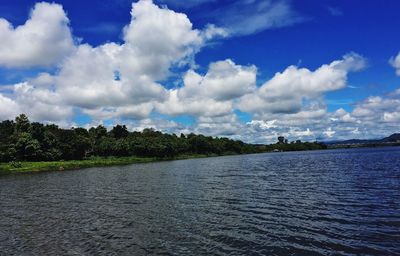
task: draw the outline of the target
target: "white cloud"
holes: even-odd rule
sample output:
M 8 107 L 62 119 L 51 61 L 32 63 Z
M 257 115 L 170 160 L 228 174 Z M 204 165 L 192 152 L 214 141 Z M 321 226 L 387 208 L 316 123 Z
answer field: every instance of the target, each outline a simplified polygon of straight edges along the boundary
M 89 114 L 95 118 L 104 117 L 117 117 L 146 118 L 153 109 L 153 102 L 162 101 L 167 95 L 167 91 L 163 86 L 156 82 L 167 78 L 171 67 L 175 65 L 184 65 L 191 62 L 193 56 L 205 42 L 203 32 L 192 28 L 192 25 L 186 15 L 158 7 L 150 1 L 140 1 L 132 5 L 132 21 L 124 30 L 124 44 L 109 43 L 95 47 L 86 44 L 77 46 L 75 51 L 68 56 L 61 64 L 60 69 L 55 76 L 46 73 L 40 74 L 30 82 L 35 85 L 16 86 L 13 97 L 17 102 L 21 98 L 27 98 L 27 102 L 22 105 L 30 104 L 36 113 L 27 108 L 26 112 L 31 114 L 35 118 L 40 116 L 38 112 L 43 111 L 41 118 L 48 114 L 48 105 L 53 104 L 52 110 L 61 117 L 65 117 L 64 113 L 57 112 L 61 102 L 66 105 L 82 108 L 83 112 Z M 42 8 L 48 8 L 48 11 L 62 11 L 61 5 L 37 4 L 33 12 L 31 20 L 36 20 L 38 16 L 44 16 Z M 221 32 L 213 26 L 214 32 L 207 32 L 208 39 Z M 36 106 L 25 96 L 28 94 L 35 97 Z M 40 49 L 35 49 L 32 58 L 39 54 L 44 55 Z M 52 102 L 47 102 L 49 98 L 58 99 Z M 47 42 L 42 42 L 44 48 Z M 30 25 L 25 29 L 32 29 Z M 65 17 L 65 22 L 69 20 Z
M 228 31 L 223 28 L 215 26 L 214 24 L 207 24 L 207 25 L 203 31 L 202 32 L 202 37 L 207 40 L 217 37 L 228 37 L 229 35 Z
M 129 61 L 125 61 L 126 67 L 121 67 L 129 70 L 133 70 L 137 73 L 147 75 L 157 80 L 161 80 L 165 78 L 169 69 L 172 64 L 184 64 L 188 62 L 193 55 L 204 43 L 200 31 L 192 28 L 192 24 L 186 15 L 182 13 L 178 13 L 168 9 L 161 8 L 155 5 L 150 1 L 140 1 L 133 4 L 131 13 L 132 17 L 132 21 L 124 30 L 124 37 L 125 43 L 124 53 L 131 57 Z
M 273 1 L 271 0 L 260 1 L 254 0 L 240 0 L 232 2 L 230 5 L 225 6 L 210 13 L 210 16 L 216 17 L 217 24 L 226 28 L 231 35 L 249 35 L 268 29 L 278 28 L 288 26 L 303 20 L 292 8 L 288 1 L 284 0 Z
M 332 114 L 331 120 L 334 121 L 338 122 L 353 123 L 357 121 L 353 116 L 342 108 L 341 108 L 337 110 Z
M 329 138 L 332 138 L 333 136 L 336 132 L 331 129 L 333 128 L 329 127 L 326 131 L 322 132 Z
M 124 44 L 108 43 L 95 47 L 86 44 L 80 45 L 64 59 L 55 75 L 44 73 L 29 81 L 29 90 L 14 90 L 13 98 L 17 101 L 28 93 L 35 96 L 36 104 L 36 112 L 43 111 L 43 117 L 47 114 L 47 110 L 40 105 L 43 101 L 47 105 L 54 104 L 54 112 L 61 106 L 65 106 L 81 108 L 82 112 L 91 115 L 94 119 L 118 117 L 133 118 L 145 118 L 150 115 L 156 103 L 164 100 L 172 94 L 158 82 L 168 78 L 171 67 L 182 67 L 193 64 L 194 55 L 209 40 L 216 36 L 223 36 L 225 31 L 212 25 L 208 25 L 204 30 L 193 29 L 192 24 L 186 15 L 155 5 L 150 1 L 143 0 L 132 4 L 132 20 L 124 29 Z M 49 20 L 43 11 L 53 12 L 64 15 L 63 23 L 66 27 L 68 19 L 59 5 L 42 3 L 35 6 L 31 20 L 37 20 L 37 17 L 45 16 L 44 20 Z M 231 104 L 220 103 L 210 99 L 218 110 L 223 104 L 228 112 L 232 109 Z M 193 113 L 202 108 L 203 101 L 197 107 L 195 103 L 191 108 Z M 51 97 L 58 100 L 49 104 L 47 97 Z M 26 111 L 39 118 L 40 114 Z M 40 50 L 36 49 L 34 54 L 42 54 Z M 27 25 L 26 30 L 35 28 Z M 239 79 L 243 74 L 239 72 Z M 45 48 L 46 42 L 42 42 Z M 210 113 L 215 111 L 210 109 Z M 65 117 L 63 113 L 59 115 Z
M 190 69 L 184 76 L 184 86 L 180 88 L 169 91 L 168 98 L 165 102 L 157 104 L 157 108 L 159 112 L 170 115 L 191 114 L 197 116 L 219 116 L 229 114 L 233 109 L 233 100 L 234 100 L 254 90 L 255 86 L 257 69 L 253 66 L 244 66 L 236 65 L 233 61 L 228 59 L 228 60 L 211 63 L 207 73 L 203 76 Z
M 356 127 L 355 129 L 351 131 L 351 133 L 356 135 L 360 134 L 359 127 Z
M 54 85 L 55 83 L 55 77 L 48 73 L 42 72 L 44 73 L 40 73 L 34 78 L 29 81 L 31 83 L 38 87 L 50 87 Z
M 17 103 L 16 103 L 11 99 L 0 94 L 0 120 L 10 119 L 14 119 L 14 117 L 20 113 L 19 107 Z
M 143 119 L 149 116 L 153 109 L 153 105 L 150 101 L 150 103 L 143 103 L 134 105 L 130 105 L 121 107 L 100 107 L 92 109 L 82 109 L 83 113 L 91 116 L 95 120 L 99 122 L 103 120 L 116 118 L 135 119 Z
M 384 112 L 383 115 L 383 120 L 386 122 L 396 122 L 396 123 L 400 122 L 400 112 L 396 111 L 397 112 Z
M 256 126 L 254 127 L 258 126 L 261 129 L 266 129 L 277 128 L 278 126 L 276 125 L 277 121 L 276 119 L 274 120 L 269 121 L 259 120 L 253 120 L 249 122 L 247 122 L 247 125 Z
M 369 97 L 357 105 L 352 112 L 352 116 L 360 120 L 363 124 L 385 123 L 391 123 L 400 121 L 399 117 L 400 109 L 400 95 L 393 94 L 385 98 L 381 96 L 373 96 Z
M 167 78 L 172 67 L 180 67 L 193 64 L 194 54 L 210 39 L 215 36 L 221 36 L 224 32 L 217 27 L 209 25 L 202 31 L 193 28 L 192 24 L 186 15 L 165 8 L 161 8 L 155 5 L 150 1 L 140 1 L 133 4 L 131 13 L 132 17 L 131 23 L 124 28 L 124 44 L 108 43 L 94 48 L 88 45 L 80 45 L 77 51 L 64 62 L 56 80 L 57 89 L 66 99 L 70 104 L 87 109 L 86 113 L 92 113 L 96 116 L 100 115 L 99 111 L 104 111 L 106 116 L 114 114 L 118 116 L 144 117 L 150 114 L 155 103 L 163 101 L 174 93 L 168 92 L 158 81 L 162 81 Z M 201 106 L 192 106 L 192 114 Z
M 211 117 L 199 117 L 197 121 L 195 131 L 198 133 L 205 134 L 211 136 L 223 136 L 230 137 L 234 139 L 238 139 L 242 132 L 243 132 L 244 124 L 240 122 L 235 114 L 231 113 L 223 116 Z
M 305 129 L 307 130 L 294 129 L 291 131 L 290 132 L 293 136 L 298 137 L 309 137 L 315 134 L 310 130 L 310 128 Z
M 88 45 L 80 45 L 77 52 L 73 55 L 65 62 L 56 79 L 56 85 L 57 89 L 63 96 L 69 104 L 84 108 L 112 107 L 125 106 L 129 104 L 137 104 L 162 97 L 164 90 L 162 86 L 154 82 L 153 79 L 145 74 L 137 74 L 136 78 L 132 74 L 128 74 L 129 70 L 123 70 L 121 65 L 126 65 L 125 61 L 130 61 L 131 56 L 122 54 L 124 47 L 111 43 L 94 48 Z M 134 65 L 132 66 L 131 73 L 135 73 Z M 119 72 L 119 78 L 115 77 Z M 135 61 L 141 61 L 136 58 Z
M 0 65 L 8 67 L 19 67 L 48 66 L 60 62 L 64 57 L 74 49 L 74 44 L 70 29 L 68 25 L 69 21 L 61 5 L 42 2 L 36 4 L 32 10 L 29 18 L 26 23 L 15 28 L 5 19 L 0 18 Z
M 242 111 L 249 112 L 255 112 L 261 115 L 272 113 L 297 113 L 302 109 L 304 100 L 313 100 L 317 99 L 326 92 L 338 90 L 346 86 L 348 72 L 355 71 L 362 69 L 365 65 L 365 59 L 359 55 L 351 53 L 344 56 L 342 60 L 333 61 L 332 63 L 323 65 L 314 71 L 304 68 L 299 68 L 295 66 L 290 66 L 281 73 L 279 72 L 274 75 L 274 77 L 265 83 L 256 91 L 252 94 L 246 95 L 240 102 L 239 107 Z
M 160 113 L 174 116 L 187 114 L 197 116 L 220 116 L 228 114 L 233 110 L 232 101 L 217 101 L 211 98 L 199 98 L 195 97 L 191 98 L 179 98 L 179 90 L 173 90 L 168 92 L 168 96 L 166 101 L 156 104 L 156 108 Z
M 61 96 L 57 93 L 46 88 L 39 88 L 27 82 L 23 82 L 13 86 L 13 93 L 8 98 L 0 94 L 0 107 L 2 114 L 0 117 L 2 119 L 14 119 L 15 116 L 21 113 L 27 114 L 32 120 L 49 121 L 53 121 L 57 122 L 70 119 L 73 115 L 73 107 L 66 105 Z
M 15 100 L 20 107 L 21 111 L 27 114 L 34 120 L 52 121 L 69 120 L 73 115 L 73 111 L 72 107 L 65 104 L 61 95 L 56 92 L 47 89 L 43 89 L 35 87 L 27 83 L 23 83 L 15 85 L 14 94 L 17 96 Z
M 167 91 L 156 82 L 167 78 L 170 68 L 174 65 L 183 65 L 188 63 L 204 42 L 200 31 L 193 29 L 191 23 L 186 15 L 158 7 L 150 1 L 140 1 L 132 5 L 132 22 L 124 28 L 124 44 L 108 43 L 95 48 L 88 45 L 81 45 L 73 56 L 68 58 L 61 68 L 60 74 L 57 78 L 57 86 L 61 94 L 65 96 L 70 104 L 89 109 L 97 109 L 107 107 L 123 107 L 133 109 L 141 109 L 134 106 L 147 102 L 162 100 Z M 144 112 L 139 110 L 139 116 Z M 111 112 L 120 112 L 116 109 Z
M 254 90 L 255 88 L 257 70 L 255 66 L 244 66 L 236 65 L 232 60 L 228 59 L 227 60 L 215 62 L 210 64 L 207 74 L 202 76 L 192 70 L 188 71 L 184 77 L 184 87 L 179 90 L 179 95 L 183 98 L 201 97 L 212 98 L 221 101 L 234 99 L 244 95 Z
M 397 75 L 400 76 L 400 51 L 397 56 L 393 57 L 389 60 L 389 63 L 395 68 L 396 72 Z

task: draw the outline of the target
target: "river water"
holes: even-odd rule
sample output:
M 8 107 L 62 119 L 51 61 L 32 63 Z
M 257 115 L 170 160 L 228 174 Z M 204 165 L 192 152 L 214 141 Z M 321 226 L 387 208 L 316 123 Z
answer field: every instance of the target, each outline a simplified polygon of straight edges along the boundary
M 330 150 L 322 151 L 262 154 L 208 158 L 70 171 L 4 176 L 0 178 L 0 255 L 400 255 L 400 148 Z

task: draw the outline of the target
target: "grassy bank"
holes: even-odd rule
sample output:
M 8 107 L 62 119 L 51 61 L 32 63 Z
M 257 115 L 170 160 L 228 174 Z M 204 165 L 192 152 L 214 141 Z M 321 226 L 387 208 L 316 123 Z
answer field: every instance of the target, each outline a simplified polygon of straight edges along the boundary
M 4 163 L 0 163 L 0 175 L 10 174 L 25 173 L 39 172 L 50 171 L 60 171 L 78 169 L 88 168 L 93 167 L 102 167 L 122 165 L 127 165 L 137 163 L 146 163 L 160 161 L 176 160 L 180 160 L 194 158 L 201 158 L 213 156 L 217 155 L 202 155 L 198 154 L 196 155 L 181 155 L 176 157 L 170 158 L 142 157 L 111 157 L 105 158 L 99 157 L 82 160 L 61 161 L 45 162 L 22 162 Z
M 172 157 L 140 157 L 136 156 L 126 157 L 93 157 L 88 159 L 82 160 L 58 161 L 26 162 L 28 161 L 5 163 L 0 163 L 0 175 L 27 173 L 54 171 L 61 171 L 97 167 L 102 167 L 124 165 L 139 163 L 145 163 L 165 161 L 178 160 L 212 157 L 232 155 L 239 155 L 236 153 L 231 151 L 220 154 L 183 154 Z M 287 150 L 284 151 L 295 151 L 314 150 L 312 149 L 297 149 Z M 267 151 L 265 150 L 257 153 L 263 153 L 272 152 L 272 149 Z

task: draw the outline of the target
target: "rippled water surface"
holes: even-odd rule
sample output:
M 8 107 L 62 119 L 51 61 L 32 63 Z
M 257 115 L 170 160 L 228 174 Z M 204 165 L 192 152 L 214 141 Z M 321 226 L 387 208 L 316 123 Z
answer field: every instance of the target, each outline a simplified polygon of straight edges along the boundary
M 199 159 L 60 172 L 6 176 L 0 177 L 0 255 L 241 255 L 400 255 L 400 148 L 383 148 L 290 153 L 276 153 Z

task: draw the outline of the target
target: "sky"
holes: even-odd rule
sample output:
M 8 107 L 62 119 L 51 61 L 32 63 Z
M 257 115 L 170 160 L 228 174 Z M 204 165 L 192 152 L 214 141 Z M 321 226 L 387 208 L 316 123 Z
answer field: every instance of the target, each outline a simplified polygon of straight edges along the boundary
M 327 141 L 349 139 L 381 138 L 400 131 L 400 38 L 398 13 L 400 2 L 396 0 L 355 0 L 351 1 L 325 0 L 144 0 L 137 1 L 121 0 L 72 1 L 66 0 L 43 2 L 29 0 L 1 0 L 0 5 L 0 120 L 12 119 L 21 112 L 27 114 L 32 121 L 57 124 L 62 127 L 90 127 L 102 124 L 109 128 L 116 124 L 125 124 L 131 130 L 141 130 L 148 127 L 171 133 L 200 133 L 212 136 L 230 137 L 252 143 L 273 143 L 280 134 L 290 140 Z

